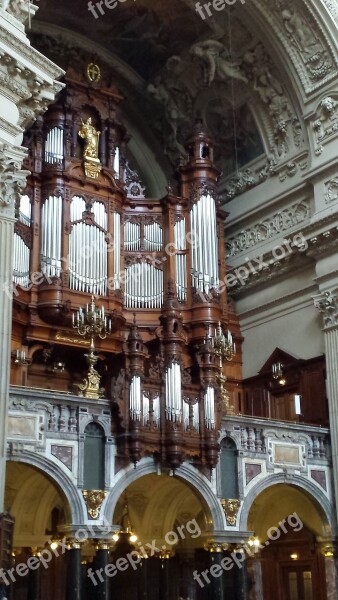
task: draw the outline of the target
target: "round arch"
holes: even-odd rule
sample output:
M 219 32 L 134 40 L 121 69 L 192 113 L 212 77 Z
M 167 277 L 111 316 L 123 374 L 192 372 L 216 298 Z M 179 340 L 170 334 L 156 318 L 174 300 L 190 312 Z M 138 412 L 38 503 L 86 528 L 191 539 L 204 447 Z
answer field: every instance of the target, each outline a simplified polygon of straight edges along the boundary
M 7 459 L 8 462 L 15 462 L 25 464 L 35 468 L 43 475 L 50 479 L 57 488 L 66 505 L 69 509 L 69 516 L 70 524 L 79 524 L 85 522 L 86 514 L 84 502 L 81 498 L 77 489 L 70 479 L 58 466 L 48 459 L 42 456 L 26 451 L 24 451 L 16 456 L 9 456 Z
M 224 530 L 226 525 L 224 513 L 220 503 L 211 488 L 210 483 L 206 477 L 189 464 L 183 464 L 175 473 L 175 477 L 179 479 L 190 487 L 193 492 L 200 500 L 203 508 L 210 522 L 210 529 L 216 531 Z M 145 475 L 153 474 L 157 473 L 157 468 L 153 460 L 149 459 L 144 459 L 137 465 L 136 470 L 132 465 L 119 473 L 114 483 L 114 486 L 106 500 L 103 507 L 103 517 L 111 523 L 113 519 L 114 512 L 119 499 L 127 487 Z
M 263 492 L 272 488 L 279 484 L 289 485 L 297 490 L 306 494 L 312 502 L 317 511 L 325 520 L 326 525 L 331 529 L 332 534 L 335 532 L 336 526 L 333 507 L 326 496 L 315 484 L 301 476 L 295 475 L 289 480 L 284 473 L 272 475 L 261 481 L 255 486 L 250 491 L 245 498 L 243 504 L 240 515 L 240 529 L 246 530 L 248 522 L 250 511 L 255 501 Z

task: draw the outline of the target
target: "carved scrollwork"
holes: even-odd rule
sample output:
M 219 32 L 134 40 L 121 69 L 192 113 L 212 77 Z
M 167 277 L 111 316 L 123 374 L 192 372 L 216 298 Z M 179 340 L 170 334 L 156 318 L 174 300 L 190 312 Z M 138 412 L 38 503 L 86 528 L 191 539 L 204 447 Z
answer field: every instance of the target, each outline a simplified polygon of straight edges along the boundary
M 305 202 L 300 202 L 288 207 L 281 211 L 248 229 L 240 232 L 237 236 L 228 240 L 226 245 L 228 250 L 229 256 L 235 256 L 241 252 L 250 248 L 264 241 L 305 221 L 309 216 L 309 203 Z

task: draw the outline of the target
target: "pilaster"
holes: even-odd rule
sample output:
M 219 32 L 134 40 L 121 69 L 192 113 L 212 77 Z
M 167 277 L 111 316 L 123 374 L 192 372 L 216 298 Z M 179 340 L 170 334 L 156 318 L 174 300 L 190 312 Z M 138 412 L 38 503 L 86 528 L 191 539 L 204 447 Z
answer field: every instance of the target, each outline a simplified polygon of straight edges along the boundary
M 323 315 L 326 362 L 327 390 L 331 434 L 332 460 L 336 506 L 336 511 L 338 511 L 338 418 L 338 287 L 336 289 L 324 292 L 314 298 L 314 302 L 315 306 Z
M 2 373 L 0 379 L 0 514 L 4 510 L 4 493 L 6 466 L 6 425 L 8 405 L 9 367 L 11 343 L 12 292 L 13 249 L 14 219 L 16 197 L 25 186 L 27 172 L 20 168 L 25 154 L 24 149 L 0 143 L 0 304 L 1 308 L 0 331 L 0 361 Z
M 0 305 L 1 309 L 0 328 L 0 362 L 1 366 L 0 389 L 0 514 L 4 509 L 4 501 L 6 446 L 6 427 L 8 404 L 9 371 L 11 342 L 12 294 L 13 249 L 13 241 L 16 201 L 25 187 L 28 172 L 21 167 L 26 154 L 26 149 L 21 147 L 24 129 L 30 125 L 38 114 L 45 111 L 63 85 L 54 80 L 62 75 L 63 71 L 43 56 L 31 46 L 25 32 L 25 23 L 34 16 L 37 7 L 25 0 L 1 0 L 0 5 L 0 104 L 2 108 L 0 120 Z

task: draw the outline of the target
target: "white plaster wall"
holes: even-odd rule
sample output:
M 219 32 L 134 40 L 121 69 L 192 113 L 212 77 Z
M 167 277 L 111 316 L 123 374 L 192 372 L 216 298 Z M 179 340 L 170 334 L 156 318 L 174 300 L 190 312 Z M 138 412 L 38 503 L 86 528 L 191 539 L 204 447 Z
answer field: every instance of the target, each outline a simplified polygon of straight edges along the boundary
M 255 325 L 241 320 L 242 334 L 244 338 L 243 351 L 243 378 L 251 377 L 257 373 L 276 347 L 280 348 L 300 358 L 307 359 L 324 354 L 324 343 L 321 318 L 316 312 L 312 301 L 306 306 L 302 303 L 294 307 L 292 311 L 280 316 L 276 315 L 267 322 L 262 322 Z

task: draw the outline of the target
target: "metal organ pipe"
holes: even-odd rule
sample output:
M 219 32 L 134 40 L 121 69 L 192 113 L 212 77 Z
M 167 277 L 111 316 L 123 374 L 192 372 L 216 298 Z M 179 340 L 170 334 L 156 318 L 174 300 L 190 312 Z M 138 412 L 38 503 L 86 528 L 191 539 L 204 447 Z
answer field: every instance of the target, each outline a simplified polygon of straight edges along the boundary
M 174 421 L 182 421 L 182 406 L 181 383 L 181 368 L 179 364 L 174 362 L 167 368 L 165 376 L 166 408 L 165 408 L 168 419 Z
M 42 236 L 41 259 L 42 272 L 51 277 L 56 276 L 60 276 L 61 268 L 61 238 L 62 216 L 62 197 L 50 196 L 46 200 L 42 208 L 41 218 L 42 222 Z
M 177 296 L 180 301 L 186 301 L 187 297 L 186 265 L 186 254 L 175 254 L 176 272 L 176 282 Z M 185 219 L 184 218 L 179 221 L 175 223 L 174 230 L 174 239 L 175 247 L 177 251 L 186 251 Z
M 149 251 L 158 252 L 162 250 L 163 240 L 163 233 L 162 229 L 158 223 L 154 222 L 153 223 L 144 225 L 144 250 Z
M 141 249 L 141 232 L 140 225 L 136 223 L 131 223 L 127 221 L 124 227 L 125 228 L 124 235 L 124 241 L 125 251 L 129 252 L 138 251 Z
M 150 417 L 149 413 L 150 409 L 150 402 L 149 397 L 143 394 L 142 401 L 142 409 L 143 425 L 147 425 L 149 422 Z
M 114 169 L 116 177 L 119 178 L 120 170 L 120 151 L 119 147 L 117 147 L 115 148 L 114 165 Z
M 214 387 L 208 386 L 206 391 L 204 395 L 204 404 L 205 424 L 208 429 L 215 429 L 215 396 Z
M 189 414 L 190 410 L 189 405 L 187 402 L 183 401 L 183 424 L 184 430 L 188 430 L 189 426 Z
M 106 239 L 107 223 L 107 215 L 105 207 L 103 203 L 97 201 L 93 203 L 92 210 L 96 224 L 92 225 L 88 225 L 81 221 L 86 207 L 84 199 L 75 195 L 72 201 L 70 214 L 73 227 L 70 237 L 70 288 L 79 291 L 101 295 L 106 295 L 107 275 L 107 243 Z
M 24 240 L 15 231 L 14 236 L 14 244 L 13 279 L 14 283 L 21 286 L 21 287 L 26 288 L 29 286 L 30 258 L 30 251 L 29 247 L 25 244 Z
M 63 145 L 64 131 L 58 127 L 55 127 L 49 131 L 45 143 L 45 162 L 50 164 L 54 164 L 63 160 L 64 156 Z
M 114 289 L 120 289 L 121 285 L 121 225 L 121 218 L 119 213 L 114 213 Z
M 131 381 L 130 388 L 130 396 L 129 400 L 130 416 L 132 420 L 137 421 L 141 419 L 141 377 L 134 375 Z
M 163 272 L 152 265 L 145 262 L 133 264 L 125 268 L 125 306 L 128 308 L 161 308 L 163 301 Z
M 209 289 L 218 285 L 218 251 L 217 228 L 215 200 L 210 194 L 201 196 L 199 200 L 193 205 L 191 212 L 191 229 L 193 237 L 191 247 L 192 273 L 192 285 L 203 292 L 208 293 Z

